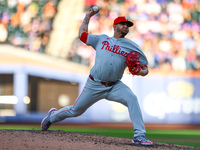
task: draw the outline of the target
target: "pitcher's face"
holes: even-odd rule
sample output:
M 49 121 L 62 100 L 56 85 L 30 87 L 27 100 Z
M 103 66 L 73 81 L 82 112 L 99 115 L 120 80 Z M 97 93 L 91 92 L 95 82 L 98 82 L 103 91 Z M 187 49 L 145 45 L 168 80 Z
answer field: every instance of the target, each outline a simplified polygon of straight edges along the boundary
M 117 24 L 116 27 L 116 32 L 117 32 L 123 36 L 127 35 L 129 32 L 129 28 L 128 23 L 124 22 Z

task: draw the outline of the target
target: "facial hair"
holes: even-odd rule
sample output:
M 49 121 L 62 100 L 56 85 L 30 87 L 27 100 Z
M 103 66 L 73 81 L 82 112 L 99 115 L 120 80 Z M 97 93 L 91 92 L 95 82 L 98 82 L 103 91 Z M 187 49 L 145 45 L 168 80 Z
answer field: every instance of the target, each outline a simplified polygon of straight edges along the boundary
M 124 38 L 125 34 L 126 36 L 128 32 L 126 32 L 122 30 L 121 31 L 119 27 L 117 27 L 117 32 L 120 32 Z M 122 29 L 123 29 L 123 28 L 122 27 Z

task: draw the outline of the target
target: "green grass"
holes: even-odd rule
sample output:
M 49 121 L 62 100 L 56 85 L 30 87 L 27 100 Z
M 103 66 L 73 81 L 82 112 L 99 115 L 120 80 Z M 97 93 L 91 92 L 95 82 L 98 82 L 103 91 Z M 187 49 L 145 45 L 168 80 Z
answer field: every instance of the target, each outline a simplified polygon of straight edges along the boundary
M 147 130 L 146 137 L 151 140 L 155 142 L 166 143 L 180 145 L 196 147 L 200 147 L 200 130 Z M 131 129 L 109 129 L 96 128 L 76 127 L 66 126 L 68 127 L 63 126 L 54 125 L 56 126 L 51 126 L 50 130 L 59 130 L 75 132 L 84 133 L 101 135 L 115 137 L 128 138 L 132 139 L 133 135 L 133 130 Z M 7 129 L 26 130 L 41 130 L 39 125 L 1 125 L 0 123 L 0 129 Z

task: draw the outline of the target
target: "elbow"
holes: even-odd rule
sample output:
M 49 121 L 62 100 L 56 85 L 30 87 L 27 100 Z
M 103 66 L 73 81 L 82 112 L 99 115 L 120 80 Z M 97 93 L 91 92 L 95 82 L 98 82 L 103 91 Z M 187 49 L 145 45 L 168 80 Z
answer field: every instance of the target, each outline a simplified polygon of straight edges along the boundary
M 148 68 L 143 69 L 145 70 L 141 69 L 142 70 L 140 75 L 142 76 L 146 76 L 149 72 Z
M 78 38 L 81 39 L 82 32 L 79 31 Z
M 149 72 L 148 67 L 145 73 L 146 76 Z
M 84 30 L 79 29 L 81 30 L 79 30 L 78 38 L 80 39 L 85 36 L 88 35 L 88 32 Z
M 79 30 L 78 38 L 79 38 L 80 40 L 83 35 L 84 31 Z
M 142 76 L 144 76 L 148 75 L 149 71 L 148 69 L 147 69 Z

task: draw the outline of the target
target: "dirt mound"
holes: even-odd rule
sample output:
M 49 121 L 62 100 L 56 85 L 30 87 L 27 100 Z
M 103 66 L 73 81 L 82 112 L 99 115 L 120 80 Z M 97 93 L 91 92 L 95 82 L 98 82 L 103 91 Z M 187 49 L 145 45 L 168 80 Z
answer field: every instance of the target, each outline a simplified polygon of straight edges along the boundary
M 196 150 L 200 148 L 181 146 L 170 144 L 156 143 L 155 142 L 153 146 L 147 146 L 135 145 L 131 143 L 131 139 L 124 138 L 120 138 L 104 136 L 87 134 L 71 132 L 61 131 L 48 131 L 28 130 L 0 130 L 0 149 L 3 150 L 81 150 L 136 150 L 141 150 L 139 149 L 152 150 L 156 149 L 159 150 Z

